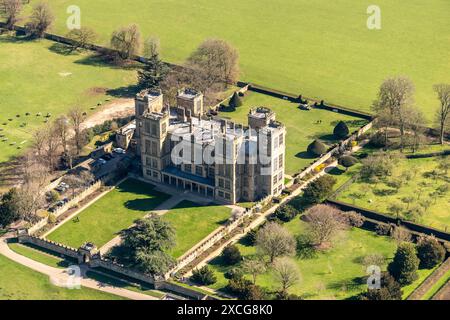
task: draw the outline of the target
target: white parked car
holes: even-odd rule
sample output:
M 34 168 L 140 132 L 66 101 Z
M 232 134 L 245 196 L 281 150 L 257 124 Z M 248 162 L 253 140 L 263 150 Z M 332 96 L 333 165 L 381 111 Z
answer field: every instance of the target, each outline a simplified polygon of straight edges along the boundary
M 124 149 L 120 148 L 115 148 L 113 151 L 118 154 L 125 154 L 126 152 Z

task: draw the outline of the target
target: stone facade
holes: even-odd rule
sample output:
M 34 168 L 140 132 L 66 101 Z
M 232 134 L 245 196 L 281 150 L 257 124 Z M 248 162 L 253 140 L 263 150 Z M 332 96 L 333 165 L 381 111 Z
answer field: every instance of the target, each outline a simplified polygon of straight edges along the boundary
M 285 126 L 275 120 L 275 114 L 266 108 L 257 108 L 248 113 L 249 127 L 224 120 L 202 116 L 203 112 L 203 95 L 194 91 L 183 90 L 179 93 L 176 107 L 170 108 L 162 104 L 163 94 L 159 91 L 146 91 L 136 95 L 136 131 L 135 136 L 138 146 L 137 150 L 141 158 L 143 177 L 150 181 L 168 184 L 181 189 L 195 192 L 220 202 L 233 204 L 240 201 L 254 201 L 266 197 L 280 194 L 284 186 L 285 150 Z

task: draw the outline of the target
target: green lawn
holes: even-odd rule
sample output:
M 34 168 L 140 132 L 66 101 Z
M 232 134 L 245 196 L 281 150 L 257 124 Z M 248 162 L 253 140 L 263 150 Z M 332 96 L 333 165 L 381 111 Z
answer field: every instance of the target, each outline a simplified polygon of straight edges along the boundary
M 2 35 L 0 40 L 0 146 L 2 151 L 0 155 L 0 162 L 7 161 L 11 157 L 21 153 L 31 143 L 33 130 L 44 124 L 46 113 L 51 113 L 51 119 L 55 119 L 59 115 L 66 113 L 72 106 L 79 105 L 90 113 L 95 112 L 91 107 L 96 107 L 98 103 L 102 103 L 119 95 L 120 90 L 113 90 L 128 86 L 136 81 L 136 72 L 105 65 L 85 54 L 64 55 L 57 52 L 58 45 L 52 42 L 44 40 L 36 41 L 27 41 Z
M 38 262 L 57 268 L 67 268 L 71 263 L 64 258 L 59 257 L 53 253 L 45 252 L 41 249 L 34 248 L 32 245 L 27 245 L 16 243 L 9 243 L 8 245 L 10 249 L 19 254 Z
M 368 0 L 342 0 L 338 1 L 320 0 L 280 0 L 275 2 L 268 0 L 215 0 L 178 1 L 138 0 L 128 3 L 118 0 L 103 1 L 77 0 L 49 0 L 57 18 L 53 32 L 67 34 L 66 20 L 69 16 L 66 12 L 69 5 L 77 5 L 81 8 L 82 25 L 94 28 L 100 35 L 99 43 L 106 44 L 113 30 L 126 24 L 137 23 L 145 37 L 152 35 L 161 38 L 163 59 L 177 63 L 183 61 L 205 38 L 216 37 L 226 39 L 239 49 L 242 71 L 242 79 L 268 86 L 325 100 L 368 111 L 382 79 L 399 74 L 409 76 L 415 83 L 417 90 L 417 101 L 430 121 L 433 120 L 433 111 L 438 107 L 432 88 L 433 83 L 450 81 L 448 53 L 450 49 L 448 21 L 450 2 L 446 0 L 428 0 L 426 7 L 421 0 L 380 0 L 375 3 Z M 381 8 L 382 30 L 370 30 L 366 27 L 368 6 L 374 4 Z M 32 4 L 40 0 L 32 0 Z
M 58 287 L 51 284 L 48 277 L 12 261 L 1 255 L 0 256 L 0 272 L 2 275 L 0 278 L 0 300 L 120 300 L 120 297 L 99 291 L 87 288 L 82 288 L 78 290 L 72 290 Z
M 78 214 L 79 222 L 76 218 L 67 222 L 62 226 L 50 234 L 47 238 L 54 241 L 59 242 L 77 248 L 87 241 L 92 242 L 99 248 L 115 237 L 121 231 L 131 226 L 135 220 L 143 217 L 160 204 L 169 198 L 168 195 L 154 190 L 152 185 L 137 180 L 129 179 L 122 183 L 113 190 L 93 204 Z
M 226 222 L 231 217 L 231 209 L 225 206 L 215 205 L 202 206 L 198 204 L 188 201 L 183 201 L 163 215 L 163 219 L 171 223 L 176 232 L 176 237 L 177 245 L 169 252 L 174 258 L 178 258 L 211 233 Z
M 434 192 L 436 188 L 448 182 L 449 177 L 444 175 L 437 178 L 427 176 L 427 174 L 437 167 L 436 158 L 425 158 L 423 159 L 402 159 L 395 169 L 393 176 L 387 179 L 388 181 L 401 176 L 410 171 L 413 175 L 412 179 L 407 182 L 396 191 L 384 182 L 381 182 L 376 185 L 366 183 L 362 181 L 358 181 L 352 184 L 338 196 L 338 200 L 346 202 L 370 209 L 389 214 L 394 215 L 390 210 L 390 206 L 394 203 L 402 204 L 402 199 L 406 197 L 413 197 L 413 201 L 409 206 L 411 208 L 415 205 L 419 204 L 424 200 L 431 200 L 431 204 L 423 216 L 414 217 L 406 214 L 401 214 L 404 218 L 414 220 L 420 223 L 443 230 L 450 227 L 450 192 L 435 199 L 431 198 L 430 193 Z M 364 189 L 364 185 L 368 187 L 366 192 L 362 198 L 354 198 L 355 192 Z M 358 168 L 351 170 L 350 174 L 358 171 Z M 405 211 L 408 209 L 408 205 L 403 203 Z M 384 191 L 393 193 L 391 194 L 381 193 Z
M 314 258 L 307 258 L 293 257 L 300 271 L 301 278 L 300 282 L 290 289 L 290 292 L 300 295 L 307 299 L 343 299 L 350 298 L 359 293 L 366 290 L 367 286 L 364 279 L 365 275 L 365 269 L 361 263 L 362 258 L 370 254 L 383 254 L 386 258 L 386 265 L 382 266 L 384 270 L 393 257 L 396 250 L 396 243 L 388 237 L 377 236 L 375 233 L 360 229 L 354 228 L 341 234 L 334 243 L 334 247 L 324 252 L 319 252 Z M 209 265 L 214 271 L 219 281 L 210 287 L 217 290 L 225 287 L 228 282 L 223 273 L 231 268 L 223 265 L 220 257 L 211 260 Z M 270 270 L 257 278 L 257 284 L 264 287 L 270 291 L 276 290 L 276 283 Z M 305 232 L 306 223 L 297 218 L 283 225 L 294 235 L 299 236 Z M 255 247 L 247 245 L 245 239 L 237 244 L 243 256 L 250 256 L 256 253 Z M 422 282 L 417 281 L 411 286 L 412 290 Z M 419 271 L 427 275 L 432 271 L 426 270 Z
M 243 100 L 243 105 L 233 110 L 221 112 L 221 117 L 230 117 L 233 121 L 247 125 L 247 116 L 250 109 L 256 107 L 261 106 L 270 107 L 276 114 L 276 119 L 285 124 L 287 129 L 286 140 L 286 173 L 291 175 L 301 171 L 315 160 L 315 157 L 307 153 L 307 146 L 315 139 L 320 139 L 327 144 L 331 144 L 338 141 L 333 135 L 334 126 L 341 120 L 346 122 L 352 132 L 368 122 L 358 118 L 340 114 L 325 110 L 315 109 L 309 111 L 299 110 L 298 104 L 266 95 L 253 92 L 248 92 Z M 322 120 L 322 123 L 317 123 L 318 120 Z
M 450 270 L 449 270 L 438 280 L 422 298 L 422 300 L 427 300 L 432 299 L 433 296 L 449 281 L 450 281 Z

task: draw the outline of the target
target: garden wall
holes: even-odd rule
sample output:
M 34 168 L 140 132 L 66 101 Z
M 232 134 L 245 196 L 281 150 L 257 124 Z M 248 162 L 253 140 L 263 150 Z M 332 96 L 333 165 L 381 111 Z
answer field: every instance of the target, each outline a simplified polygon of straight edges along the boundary
M 329 199 L 325 202 L 336 207 L 343 211 L 355 211 L 359 213 L 364 217 L 373 220 L 383 223 L 401 225 L 407 228 L 412 231 L 422 234 L 430 235 L 434 235 L 438 239 L 443 241 L 450 242 L 450 233 L 449 233 L 429 227 L 425 226 L 401 219 L 394 218 L 378 212 L 359 207 L 335 200 Z
M 29 243 L 41 248 L 69 257 L 77 259 L 78 257 L 78 250 L 46 239 L 35 237 L 31 235 L 25 230 L 20 230 L 18 235 L 18 239 L 19 243 Z

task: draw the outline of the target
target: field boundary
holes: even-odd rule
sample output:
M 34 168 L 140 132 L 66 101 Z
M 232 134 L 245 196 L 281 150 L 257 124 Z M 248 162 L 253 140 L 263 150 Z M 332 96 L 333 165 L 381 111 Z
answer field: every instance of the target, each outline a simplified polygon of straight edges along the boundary
M 343 211 L 355 211 L 361 214 L 365 218 L 386 224 L 394 224 L 398 226 L 402 225 L 408 229 L 418 234 L 432 235 L 444 242 L 450 242 L 450 233 L 430 227 L 415 223 L 405 220 L 398 218 L 398 219 L 381 213 L 376 211 L 371 210 L 360 207 L 333 199 L 328 199 L 324 202 L 336 207 Z

